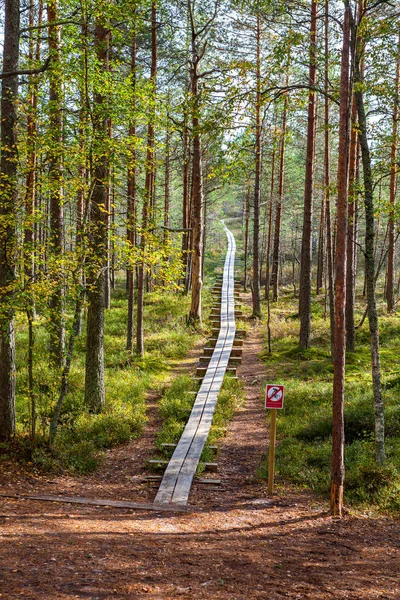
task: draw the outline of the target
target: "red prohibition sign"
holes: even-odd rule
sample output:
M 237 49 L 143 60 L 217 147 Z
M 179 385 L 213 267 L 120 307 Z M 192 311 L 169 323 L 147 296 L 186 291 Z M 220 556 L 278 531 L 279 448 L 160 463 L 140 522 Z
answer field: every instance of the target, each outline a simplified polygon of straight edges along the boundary
M 284 385 L 267 384 L 266 389 L 265 408 L 274 409 L 283 409 L 284 393 Z

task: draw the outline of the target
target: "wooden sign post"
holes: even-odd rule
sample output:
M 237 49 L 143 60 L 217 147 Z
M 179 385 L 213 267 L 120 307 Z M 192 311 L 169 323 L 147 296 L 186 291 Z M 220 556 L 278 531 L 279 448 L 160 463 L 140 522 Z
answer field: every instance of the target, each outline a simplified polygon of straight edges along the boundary
M 284 385 L 267 385 L 266 390 L 266 394 L 265 407 L 271 409 L 270 435 L 269 454 L 268 483 L 268 494 L 273 494 L 274 484 L 275 457 L 276 435 L 277 410 L 283 408 L 284 392 Z

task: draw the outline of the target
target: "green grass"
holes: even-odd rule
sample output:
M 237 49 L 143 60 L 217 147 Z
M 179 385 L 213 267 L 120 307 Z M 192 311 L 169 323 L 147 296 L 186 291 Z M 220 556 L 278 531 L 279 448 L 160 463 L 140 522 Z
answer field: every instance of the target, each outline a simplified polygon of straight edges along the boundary
M 277 305 L 272 305 L 272 354 L 265 350 L 262 356 L 269 369 L 270 376 L 277 382 L 285 384 L 285 407 L 278 415 L 278 444 L 276 454 L 276 471 L 278 480 L 290 482 L 325 496 L 329 493 L 331 454 L 332 408 L 332 379 L 333 369 L 329 345 L 329 322 L 323 318 L 323 299 L 313 298 L 312 345 L 310 349 L 302 352 L 298 349 L 299 321 L 293 317 L 297 311 L 297 302 L 286 292 Z M 383 393 L 385 405 L 387 462 L 384 467 L 378 467 L 374 460 L 374 423 L 373 400 L 371 380 L 368 322 L 357 333 L 356 352 L 347 354 L 345 401 L 345 499 L 347 503 L 368 506 L 375 506 L 384 511 L 395 512 L 400 510 L 400 414 L 398 407 L 398 399 L 400 391 L 400 364 L 398 360 L 398 340 L 400 336 L 400 319 L 395 316 L 382 316 L 380 320 Z M 259 468 L 259 476 L 268 477 L 268 460 L 265 456 Z M 360 305 L 357 318 L 361 317 L 363 311 Z
M 160 401 L 159 408 L 163 423 L 162 427 L 157 438 L 157 446 L 163 458 L 169 457 L 172 453 L 170 449 L 163 448 L 161 444 L 176 444 L 181 436 L 191 411 L 196 395 L 190 392 L 196 391 L 196 383 L 188 376 L 184 375 L 175 379 L 172 384 L 165 392 Z M 203 451 L 198 471 L 199 473 L 204 469 L 201 463 L 212 462 L 214 454 L 210 447 L 215 445 L 217 441 L 225 435 L 229 422 L 233 417 L 236 411 L 244 401 L 244 391 L 242 382 L 234 379 L 226 374 L 219 394 L 211 428 L 206 445 Z
M 147 391 L 161 389 L 169 377 L 170 368 L 184 357 L 198 338 L 198 334 L 186 326 L 186 318 L 189 308 L 190 297 L 166 291 L 157 291 L 146 294 L 144 322 L 145 334 L 145 356 L 143 360 L 125 351 L 126 319 L 127 303 L 123 287 L 114 291 L 110 310 L 105 313 L 105 366 L 106 408 L 100 415 L 89 414 L 84 403 L 85 343 L 85 330 L 77 340 L 70 377 L 69 390 L 62 412 L 54 457 L 47 451 L 47 440 L 50 420 L 59 391 L 60 374 L 48 367 L 48 336 L 43 322 L 38 319 L 36 326 L 36 338 L 34 362 L 35 389 L 38 418 L 37 426 L 38 436 L 35 450 L 30 458 L 37 467 L 55 471 L 66 470 L 77 473 L 89 472 L 97 467 L 102 457 L 102 451 L 140 436 L 146 423 L 145 395 Z M 27 337 L 26 323 L 22 314 L 17 317 L 17 436 L 20 441 L 9 452 L 19 459 L 27 453 L 20 450 L 29 446 L 27 442 L 30 420 L 30 411 L 27 389 L 27 370 L 26 359 Z M 207 292 L 205 298 L 206 308 L 209 302 Z

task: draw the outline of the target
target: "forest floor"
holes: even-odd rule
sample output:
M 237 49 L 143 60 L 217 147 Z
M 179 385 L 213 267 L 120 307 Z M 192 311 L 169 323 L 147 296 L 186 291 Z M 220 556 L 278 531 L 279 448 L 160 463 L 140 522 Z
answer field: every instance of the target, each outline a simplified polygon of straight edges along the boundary
M 194 483 L 188 510 L 180 512 L 134 510 L 0 498 L 0 599 L 27 598 L 33 600 L 61 600 L 73 598 L 104 600 L 144 598 L 164 600 L 205 598 L 230 600 L 268 598 L 363 600 L 400 599 L 400 523 L 393 519 L 360 513 L 348 514 L 342 519 L 330 518 L 324 501 L 308 493 L 280 486 L 273 498 L 268 498 L 265 481 L 257 480 L 256 471 L 268 444 L 261 390 L 267 378 L 272 379 L 274 370 L 257 359 L 263 344 L 259 327 L 253 325 L 245 341 L 242 365 L 238 373 L 245 383 L 246 405 L 237 412 L 221 445 L 219 460 L 219 475 L 223 485 L 209 487 Z M 109 498 L 147 503 L 153 500 L 157 489 L 142 479 L 148 472 L 147 461 L 155 452 L 154 439 L 160 424 L 157 412 L 157 398 L 150 396 L 148 400 L 148 425 L 142 438 L 109 451 L 102 466 L 95 474 L 79 477 L 33 475 L 11 467 L 0 474 L 1 493 L 20 494 L 45 494 Z M 200 350 L 197 346 L 182 369 L 192 369 Z

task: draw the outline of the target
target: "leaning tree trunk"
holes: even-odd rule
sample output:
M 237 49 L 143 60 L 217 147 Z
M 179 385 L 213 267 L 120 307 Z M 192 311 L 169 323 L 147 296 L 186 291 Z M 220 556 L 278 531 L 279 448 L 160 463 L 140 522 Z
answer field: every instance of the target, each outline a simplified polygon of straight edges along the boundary
M 2 117 L 0 138 L 1 146 L 0 169 L 0 184 L 2 192 L 0 196 L 0 286 L 1 301 L 0 314 L 0 440 L 8 440 L 15 431 L 15 347 L 14 324 L 13 295 L 12 290 L 15 277 L 16 222 L 17 194 L 17 118 L 18 76 L 14 74 L 3 78 L 1 92 L 1 113 Z M 5 0 L 5 25 L 3 43 L 3 73 L 14 73 L 18 70 L 19 50 L 20 10 L 19 0 Z
M 300 273 L 299 309 L 300 327 L 299 346 L 301 350 L 309 348 L 311 333 L 311 285 L 312 263 L 312 219 L 314 176 L 316 119 L 316 93 L 310 89 L 308 111 L 308 117 L 306 163 L 303 224 Z M 317 74 L 316 67 L 317 16 L 317 0 L 311 0 L 311 25 L 310 48 L 309 83 L 310 87 L 315 87 Z
M 332 448 L 332 456 L 330 502 L 331 514 L 342 516 L 344 473 L 344 414 L 345 360 L 346 352 L 345 341 L 346 333 L 345 320 L 347 239 L 348 185 L 349 135 L 349 98 L 351 98 L 349 75 L 350 49 L 350 7 L 346 1 L 343 30 L 343 44 L 341 64 L 339 136 L 338 178 L 337 183 L 338 188 L 337 211 L 335 289 L 335 318 L 333 363 L 334 363 L 333 389 Z
M 103 90 L 99 87 L 94 94 L 93 113 L 94 157 L 93 162 L 92 191 L 88 232 L 88 254 L 87 275 L 88 301 L 86 355 L 85 402 L 93 411 L 98 412 L 105 405 L 104 358 L 105 258 L 107 243 L 107 215 L 105 210 L 107 197 L 108 149 L 108 120 L 105 106 L 106 100 Z M 104 20 L 99 18 L 96 22 L 94 43 L 97 60 L 101 68 L 106 72 L 108 63 L 108 46 L 109 30 Z

